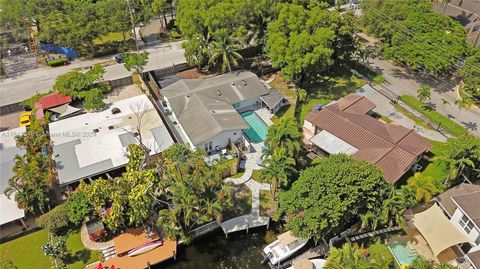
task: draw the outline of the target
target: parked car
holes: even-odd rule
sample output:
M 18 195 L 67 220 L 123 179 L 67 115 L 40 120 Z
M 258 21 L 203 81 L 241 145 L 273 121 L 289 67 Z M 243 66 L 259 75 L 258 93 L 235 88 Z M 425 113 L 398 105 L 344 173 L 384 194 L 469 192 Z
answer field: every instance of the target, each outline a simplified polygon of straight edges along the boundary
M 27 111 L 20 114 L 20 127 L 26 126 L 27 127 L 31 125 L 31 118 L 33 114 L 31 111 Z
M 115 56 L 115 61 L 118 63 L 123 63 L 124 59 L 126 55 L 125 53 L 122 53 Z

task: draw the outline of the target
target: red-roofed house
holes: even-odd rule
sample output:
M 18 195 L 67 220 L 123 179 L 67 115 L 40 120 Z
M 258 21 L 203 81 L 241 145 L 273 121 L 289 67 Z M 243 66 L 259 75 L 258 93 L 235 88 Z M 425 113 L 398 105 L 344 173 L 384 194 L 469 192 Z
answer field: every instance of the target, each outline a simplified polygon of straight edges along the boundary
M 357 159 L 364 160 L 375 164 L 383 170 L 386 179 L 390 182 L 394 183 L 418 161 L 424 153 L 430 150 L 432 146 L 422 137 L 412 130 L 393 123 L 382 123 L 368 114 L 376 105 L 364 96 L 356 94 L 350 94 L 323 109 L 310 112 L 305 118 L 303 129 L 304 143 L 312 152 L 319 155 L 336 154 L 342 153 L 351 155 Z
M 71 96 L 66 96 L 58 92 L 42 97 L 39 101 L 35 102 L 34 106 L 36 110 L 36 117 L 40 119 L 43 118 L 46 110 L 49 110 L 54 113 L 62 115 L 69 114 L 79 111 L 79 110 L 68 105 L 72 100 Z

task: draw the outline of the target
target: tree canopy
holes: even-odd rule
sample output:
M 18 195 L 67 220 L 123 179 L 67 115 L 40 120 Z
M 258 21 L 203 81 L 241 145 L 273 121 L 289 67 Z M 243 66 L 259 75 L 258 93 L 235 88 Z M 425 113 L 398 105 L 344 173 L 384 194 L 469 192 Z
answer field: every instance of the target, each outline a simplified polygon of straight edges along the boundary
M 480 48 L 476 48 L 472 54 L 465 59 L 465 63 L 459 71 L 459 75 L 462 79 L 462 80 L 465 85 L 465 90 L 480 102 Z
M 342 15 L 336 11 L 328 11 L 325 5 L 320 4 L 308 9 L 301 5 L 291 4 L 281 4 L 277 7 L 279 11 L 278 18 L 268 25 L 268 36 L 265 49 L 269 57 L 272 61 L 272 66 L 281 68 L 283 76 L 291 81 L 300 82 L 306 80 L 314 80 L 321 74 L 327 70 L 336 60 L 343 59 L 348 59 L 353 52 L 354 46 L 353 34 L 354 26 L 354 17 L 352 13 L 348 12 Z
M 110 89 L 109 85 L 104 84 L 99 82 L 102 80 L 105 69 L 99 65 L 95 65 L 86 72 L 75 71 L 71 71 L 56 78 L 55 84 L 53 86 L 53 90 L 58 91 L 66 96 L 70 96 L 75 99 L 82 99 L 85 101 L 84 105 L 85 109 L 96 110 L 102 109 L 105 105 L 103 101 L 103 93 Z
M 318 161 L 316 165 L 308 168 L 302 172 L 298 180 L 294 182 L 290 190 L 280 193 L 278 217 L 285 215 L 287 219 L 287 227 L 297 236 L 304 238 L 313 237 L 317 240 L 329 233 L 342 228 L 360 215 L 373 208 L 377 202 L 384 199 L 385 190 L 392 187 L 384 179 L 381 170 L 368 162 L 356 160 L 346 155 L 332 155 Z
M 460 60 L 464 57 L 468 50 L 465 32 L 460 23 L 444 15 L 435 13 L 431 9 L 431 4 L 424 0 L 409 0 L 405 1 L 389 0 L 367 0 L 362 2 L 363 22 L 368 32 L 384 40 L 383 50 L 385 58 L 397 61 L 408 65 L 411 69 L 423 71 L 436 75 L 447 72 Z

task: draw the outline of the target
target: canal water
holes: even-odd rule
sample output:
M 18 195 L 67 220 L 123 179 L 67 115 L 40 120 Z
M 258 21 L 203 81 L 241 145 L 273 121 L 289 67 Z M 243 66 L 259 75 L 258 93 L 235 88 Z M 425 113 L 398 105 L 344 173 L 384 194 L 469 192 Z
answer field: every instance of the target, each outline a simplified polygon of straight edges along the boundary
M 234 234 L 230 234 L 227 240 L 221 230 L 217 232 L 206 235 L 197 239 L 190 245 L 185 247 L 179 246 L 179 251 L 176 262 L 170 262 L 159 264 L 154 268 L 177 269 L 265 269 L 269 266 L 260 264 L 263 258 L 261 254 L 262 250 L 266 245 L 274 240 L 275 236 L 272 231 L 265 231 L 265 228 L 252 231 L 248 234 L 244 232 L 239 232 Z

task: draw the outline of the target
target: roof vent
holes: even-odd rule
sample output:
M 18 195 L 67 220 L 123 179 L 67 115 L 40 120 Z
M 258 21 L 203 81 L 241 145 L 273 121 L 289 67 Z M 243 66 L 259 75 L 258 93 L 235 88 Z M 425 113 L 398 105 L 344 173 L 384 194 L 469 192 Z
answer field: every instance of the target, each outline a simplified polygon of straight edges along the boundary
M 110 130 L 114 129 L 114 126 L 108 126 L 109 131 Z
M 212 110 L 211 113 L 214 114 L 217 112 L 214 110 Z
M 100 130 L 96 128 L 94 129 L 93 130 L 94 133 L 98 133 L 99 131 Z
M 116 114 L 121 113 L 121 110 L 119 108 L 115 107 L 113 108 L 112 108 L 111 112 L 112 114 Z
M 219 91 L 221 90 L 216 90 L 217 95 L 220 96 L 223 94 Z
M 241 82 L 243 86 L 246 86 L 247 84 L 248 83 L 244 80 L 241 81 Z
M 191 97 L 189 96 L 191 95 L 186 95 L 187 98 Z

